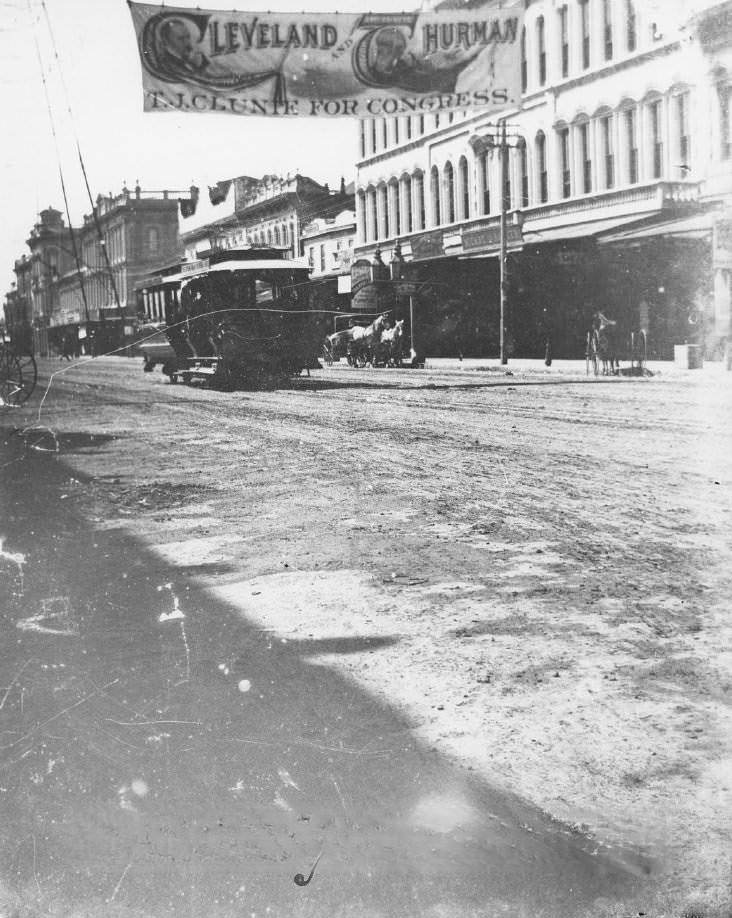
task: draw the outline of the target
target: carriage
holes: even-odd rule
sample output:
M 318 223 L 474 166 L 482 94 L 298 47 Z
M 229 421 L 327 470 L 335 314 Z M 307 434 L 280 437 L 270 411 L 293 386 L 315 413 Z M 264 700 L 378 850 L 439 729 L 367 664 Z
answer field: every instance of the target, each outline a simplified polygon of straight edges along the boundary
M 617 322 L 608 318 L 601 311 L 594 314 L 592 328 L 587 332 L 585 352 L 586 362 L 586 375 L 592 372 L 594 376 L 605 375 L 620 375 L 620 359 L 627 359 L 630 363 L 630 371 L 624 371 L 627 375 L 640 376 L 650 375 L 647 366 L 647 335 L 644 329 L 632 331 L 628 343 L 627 357 L 621 358 Z
M 303 369 L 319 366 L 317 361 L 325 328 L 323 316 L 312 308 L 308 282 L 310 269 L 300 261 L 283 259 L 278 249 L 255 248 L 213 252 L 207 265 L 181 276 L 179 294 L 167 300 L 164 332 L 168 348 L 157 333 L 149 342 L 139 344 L 148 370 L 151 363 L 160 362 L 171 381 L 220 388 L 255 387 L 300 374 Z
M 369 324 L 365 324 L 363 315 L 360 322 L 352 316 L 348 317 L 349 326 L 325 337 L 322 347 L 322 361 L 327 366 L 331 366 L 334 361 L 345 357 L 350 366 L 359 367 L 371 366 L 376 367 L 402 367 L 403 349 L 402 351 L 404 319 L 391 324 L 388 313 L 379 313 Z

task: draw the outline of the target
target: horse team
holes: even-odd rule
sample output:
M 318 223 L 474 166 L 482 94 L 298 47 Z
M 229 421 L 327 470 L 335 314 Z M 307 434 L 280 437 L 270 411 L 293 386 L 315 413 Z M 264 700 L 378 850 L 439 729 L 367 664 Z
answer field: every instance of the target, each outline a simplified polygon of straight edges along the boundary
M 323 349 L 326 361 L 330 363 L 344 356 L 351 366 L 401 366 L 402 360 L 404 329 L 404 320 L 399 320 L 391 325 L 387 313 L 378 316 L 367 326 L 355 325 L 327 336 L 324 342 Z

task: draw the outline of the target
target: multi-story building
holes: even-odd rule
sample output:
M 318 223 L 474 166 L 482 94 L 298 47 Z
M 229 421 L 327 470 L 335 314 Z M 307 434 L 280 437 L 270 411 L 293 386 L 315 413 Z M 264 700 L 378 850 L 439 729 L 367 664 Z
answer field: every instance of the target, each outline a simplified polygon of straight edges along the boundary
M 137 307 L 135 285 L 153 266 L 179 256 L 178 211 L 190 206 L 196 192 L 143 191 L 138 184 L 132 192 L 125 187 L 119 195 L 98 196 L 92 214 L 84 216 L 82 227 L 76 231 L 80 270 L 72 263 L 58 279 L 58 304 L 48 316 L 50 334 L 57 338 L 77 333 L 80 338 L 94 337 L 96 350 L 120 347 L 132 336 Z
M 315 217 L 302 228 L 301 239 L 302 248 L 311 269 L 311 286 L 319 308 L 333 310 L 334 322 L 337 313 L 350 311 L 351 293 L 351 275 L 356 229 L 356 216 L 352 195 L 349 208 L 339 209 L 344 206 L 339 200 L 333 209 Z
M 707 351 L 717 349 L 729 328 L 729 271 L 732 248 L 723 209 L 730 206 L 730 3 L 700 2 L 686 6 L 685 18 L 674 21 L 673 9 L 649 0 L 535 0 L 526 3 L 521 49 L 522 107 L 495 114 L 446 112 L 360 121 L 356 192 L 357 226 L 356 260 L 372 262 L 377 252 L 388 265 L 399 240 L 407 274 L 419 283 L 414 312 L 423 351 L 435 354 L 497 354 L 499 337 L 501 210 L 506 210 L 506 350 L 519 356 L 540 355 L 550 338 L 556 355 L 580 356 L 592 313 L 599 308 L 616 320 L 623 335 L 644 328 L 653 355 L 671 357 L 674 344 L 697 340 L 706 332 Z M 500 122 L 506 123 L 506 146 L 501 145 Z
M 34 351 L 45 354 L 48 350 L 48 328 L 52 317 L 59 307 L 58 279 L 74 267 L 73 247 L 74 243 L 73 230 L 66 226 L 61 212 L 50 206 L 41 212 L 26 241 L 31 255 L 25 254 L 15 262 L 16 287 L 13 298 L 15 320 L 19 322 L 21 314 L 32 329 Z

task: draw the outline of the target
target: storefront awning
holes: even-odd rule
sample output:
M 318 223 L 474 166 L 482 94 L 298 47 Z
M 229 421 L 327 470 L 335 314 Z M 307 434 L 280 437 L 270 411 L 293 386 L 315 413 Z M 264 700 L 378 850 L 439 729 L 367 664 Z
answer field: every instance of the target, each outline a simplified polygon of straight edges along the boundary
M 714 213 L 705 213 L 658 222 L 648 225 L 630 228 L 604 236 L 598 241 L 602 244 L 639 241 L 660 236 L 687 239 L 711 239 L 714 221 Z
M 617 230 L 623 227 L 627 229 L 632 226 L 636 226 L 643 220 L 637 215 L 633 215 L 579 223 L 533 231 L 524 229 L 524 245 L 531 245 L 590 237 L 596 237 L 601 234 Z

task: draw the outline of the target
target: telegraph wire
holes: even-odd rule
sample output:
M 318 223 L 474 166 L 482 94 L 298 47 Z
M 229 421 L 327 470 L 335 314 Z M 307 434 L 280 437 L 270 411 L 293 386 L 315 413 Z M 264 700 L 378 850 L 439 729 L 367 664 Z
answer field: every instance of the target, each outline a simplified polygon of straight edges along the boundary
M 41 6 L 43 10 L 60 79 L 73 132 L 80 165 L 91 209 L 92 217 L 103 254 L 120 320 L 123 316 L 123 311 L 109 255 L 90 187 L 75 121 L 59 55 L 52 26 L 46 5 L 45 0 L 41 0 Z M 103 323 L 105 317 L 100 307 L 100 314 Z
M 33 32 L 34 42 L 47 108 L 58 168 L 67 219 L 69 224 L 69 232 L 73 255 L 77 269 L 86 317 L 89 322 L 89 308 L 81 267 L 81 261 L 71 220 L 69 205 L 55 124 L 43 63 L 33 18 L 33 12 L 30 0 L 26 0 L 31 20 L 31 25 Z

